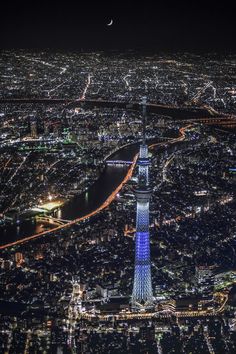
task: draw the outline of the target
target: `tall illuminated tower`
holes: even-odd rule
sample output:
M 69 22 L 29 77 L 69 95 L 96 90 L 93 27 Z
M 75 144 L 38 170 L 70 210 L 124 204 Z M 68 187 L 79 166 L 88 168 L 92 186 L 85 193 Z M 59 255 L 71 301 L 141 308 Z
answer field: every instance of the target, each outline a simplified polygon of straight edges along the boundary
M 149 185 L 149 178 L 148 174 L 150 162 L 148 156 L 148 148 L 146 144 L 146 97 L 142 98 L 143 116 L 143 131 L 142 144 L 140 145 L 140 149 L 138 163 L 139 172 L 138 181 L 138 185 L 135 192 L 137 203 L 136 229 L 135 242 L 135 265 L 134 280 L 132 298 L 132 303 L 134 307 L 139 306 L 149 307 L 153 301 L 153 297 L 151 279 L 150 243 L 149 228 L 149 204 L 151 193 L 151 189 Z

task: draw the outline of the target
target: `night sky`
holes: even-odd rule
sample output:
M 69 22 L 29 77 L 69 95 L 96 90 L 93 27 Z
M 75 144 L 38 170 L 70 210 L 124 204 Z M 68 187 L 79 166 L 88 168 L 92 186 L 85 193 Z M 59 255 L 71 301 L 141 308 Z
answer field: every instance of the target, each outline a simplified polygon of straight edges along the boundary
M 54 3 L 42 1 L 36 3 L 32 0 L 29 4 L 24 1 L 17 1 L 17 5 L 13 4 L 1 6 L 0 37 L 0 48 L 24 48 L 35 49 L 47 48 L 67 50 L 111 50 L 134 49 L 152 51 L 173 50 L 236 51 L 236 29 L 236 5 L 234 0 L 234 6 L 225 0 L 221 3 L 209 1 L 188 1 L 188 6 L 181 1 L 177 2 L 163 1 L 151 1 L 133 2 L 127 1 L 122 3 L 117 1 L 104 2 L 80 1 L 75 2 L 67 1 Z M 114 24 L 110 27 L 106 26 L 110 19 L 114 19 Z

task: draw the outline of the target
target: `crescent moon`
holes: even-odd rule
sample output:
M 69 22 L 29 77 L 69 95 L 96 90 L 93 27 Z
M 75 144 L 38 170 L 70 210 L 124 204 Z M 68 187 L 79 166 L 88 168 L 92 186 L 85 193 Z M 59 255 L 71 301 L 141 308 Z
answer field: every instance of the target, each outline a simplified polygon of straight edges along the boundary
M 113 23 L 113 19 L 111 19 L 110 23 L 107 24 L 107 26 L 111 26 Z

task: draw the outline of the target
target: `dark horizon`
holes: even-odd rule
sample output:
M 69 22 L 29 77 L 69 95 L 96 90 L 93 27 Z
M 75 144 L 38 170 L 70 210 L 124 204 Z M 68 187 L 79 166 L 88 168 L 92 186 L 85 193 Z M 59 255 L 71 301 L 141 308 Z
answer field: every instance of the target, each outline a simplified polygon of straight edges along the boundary
M 101 3 L 95 5 L 91 4 L 83 5 L 78 3 L 76 7 L 68 2 L 64 5 L 51 6 L 42 3 L 27 5 L 23 3 L 16 5 L 6 5 L 2 12 L 0 49 L 40 49 L 88 51 L 132 50 L 151 51 L 215 51 L 224 52 L 235 51 L 236 47 L 235 38 L 234 17 L 236 5 L 218 4 L 208 4 L 208 7 L 200 2 L 191 4 L 187 7 L 180 2 L 174 5 L 167 2 L 165 4 L 156 2 L 156 7 L 147 3 L 123 6 L 110 4 L 108 7 Z M 106 26 L 112 18 L 114 22 L 112 26 Z

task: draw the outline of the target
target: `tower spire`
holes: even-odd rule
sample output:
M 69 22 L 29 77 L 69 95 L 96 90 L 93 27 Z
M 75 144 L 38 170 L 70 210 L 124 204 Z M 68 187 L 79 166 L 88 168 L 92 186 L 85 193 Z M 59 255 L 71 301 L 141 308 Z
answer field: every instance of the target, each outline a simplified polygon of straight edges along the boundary
M 142 105 L 142 144 L 145 145 L 146 143 L 146 108 L 147 100 L 146 96 L 143 96 L 141 103 Z

